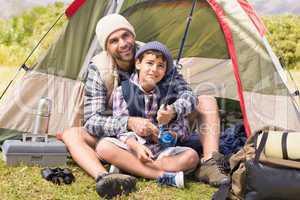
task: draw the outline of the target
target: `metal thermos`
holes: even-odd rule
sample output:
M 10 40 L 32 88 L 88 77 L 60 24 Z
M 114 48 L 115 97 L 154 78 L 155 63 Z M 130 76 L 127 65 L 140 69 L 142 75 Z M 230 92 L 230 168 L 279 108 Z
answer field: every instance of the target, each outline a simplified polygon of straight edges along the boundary
M 35 135 L 42 135 L 48 133 L 48 128 L 50 115 L 51 107 L 51 100 L 47 98 L 43 97 L 39 100 L 36 116 L 35 121 L 35 122 L 32 134 Z

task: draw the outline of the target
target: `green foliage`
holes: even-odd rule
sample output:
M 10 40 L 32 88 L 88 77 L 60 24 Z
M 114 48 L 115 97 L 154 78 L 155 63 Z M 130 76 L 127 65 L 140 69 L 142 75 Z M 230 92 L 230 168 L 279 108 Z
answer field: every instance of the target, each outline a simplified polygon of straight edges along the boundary
M 65 6 L 63 3 L 56 3 L 45 7 L 36 7 L 30 10 L 23 13 L 22 15 L 13 17 L 8 20 L 0 20 L 0 65 L 11 66 L 19 66 L 26 58 L 34 47 L 42 37 L 49 29 L 59 16 L 64 12 Z M 54 28 L 47 36 L 41 45 L 33 55 L 31 59 L 28 63 L 29 65 L 33 64 L 42 53 L 44 53 L 60 32 L 60 31 L 64 24 L 65 20 L 60 20 L 58 24 Z
M 291 69 L 300 69 L 300 16 L 287 15 L 283 16 L 267 16 L 262 18 L 269 32 L 268 38 L 277 56 L 282 56 L 284 59 L 287 66 Z

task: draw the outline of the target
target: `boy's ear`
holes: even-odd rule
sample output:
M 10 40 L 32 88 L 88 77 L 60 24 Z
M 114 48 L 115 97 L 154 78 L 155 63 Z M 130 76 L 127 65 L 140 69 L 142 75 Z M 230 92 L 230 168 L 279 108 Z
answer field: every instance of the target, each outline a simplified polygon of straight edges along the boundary
M 140 70 L 140 63 L 138 59 L 135 64 L 135 68 L 138 70 Z

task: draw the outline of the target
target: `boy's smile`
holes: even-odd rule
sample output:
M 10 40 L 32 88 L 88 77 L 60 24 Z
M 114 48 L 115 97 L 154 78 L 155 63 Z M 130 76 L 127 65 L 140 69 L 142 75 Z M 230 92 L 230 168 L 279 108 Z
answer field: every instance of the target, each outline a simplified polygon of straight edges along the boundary
M 139 71 L 139 82 L 143 89 L 147 92 L 151 91 L 157 84 L 159 82 L 162 80 L 166 73 L 167 65 L 166 60 L 165 62 L 161 56 L 157 57 L 156 55 L 152 54 L 145 54 L 141 62 L 137 61 L 136 63 L 136 67 Z

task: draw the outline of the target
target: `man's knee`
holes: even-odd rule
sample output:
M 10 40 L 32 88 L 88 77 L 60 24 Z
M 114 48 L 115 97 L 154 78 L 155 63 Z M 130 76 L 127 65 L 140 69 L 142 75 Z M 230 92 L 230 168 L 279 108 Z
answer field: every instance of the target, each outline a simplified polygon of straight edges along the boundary
M 87 133 L 84 128 L 80 127 L 73 127 L 64 131 L 62 135 L 62 140 L 67 146 L 68 147 L 74 145 L 80 145 L 84 143 L 89 145 L 90 146 L 95 146 L 96 142 L 97 142 L 97 138 L 94 137 Z
M 198 100 L 197 109 L 200 113 L 217 112 L 218 112 L 218 107 L 217 102 L 215 97 L 208 95 L 200 95 L 199 97 L 198 95 Z

